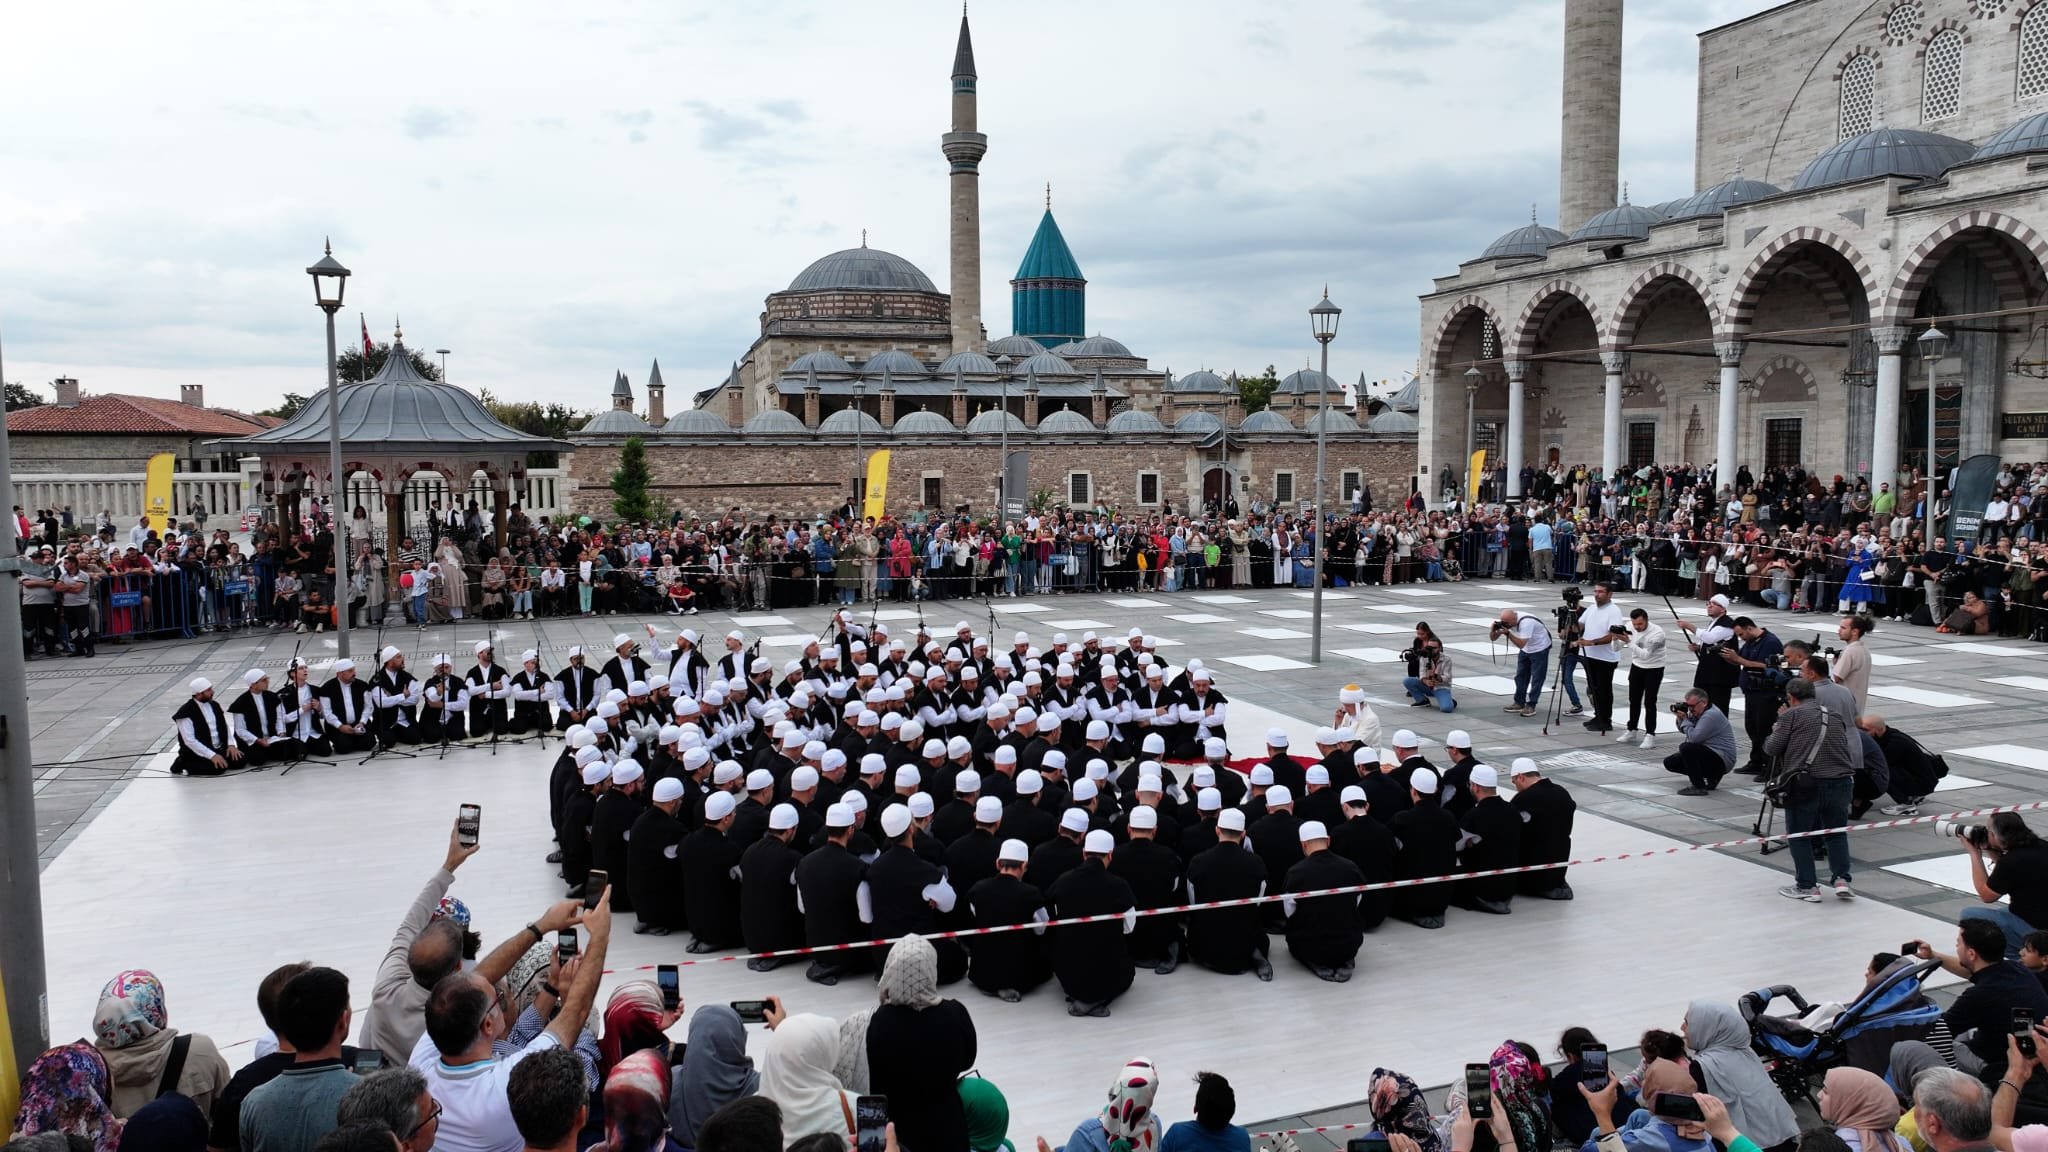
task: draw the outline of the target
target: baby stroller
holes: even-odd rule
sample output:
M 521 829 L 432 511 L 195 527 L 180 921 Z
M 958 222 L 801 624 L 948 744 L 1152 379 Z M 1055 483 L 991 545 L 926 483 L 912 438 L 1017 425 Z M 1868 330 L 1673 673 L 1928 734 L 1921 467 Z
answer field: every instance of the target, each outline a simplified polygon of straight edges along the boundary
M 1935 961 L 1903 957 L 1891 964 L 1869 988 L 1830 1019 L 1807 1022 L 1815 1010 L 1792 986 L 1771 986 L 1745 994 L 1737 1005 L 1751 1032 L 1753 1050 L 1760 1056 L 1772 1078 L 1789 1101 L 1812 1100 L 1812 1084 L 1833 1067 L 1846 1065 L 1885 1075 L 1892 1046 L 1902 1040 L 1925 1040 L 1941 1022 L 1941 1010 L 1924 994 L 1923 979 L 1940 965 Z M 1770 1015 L 1767 1008 L 1778 998 L 1789 1003 L 1797 1015 Z

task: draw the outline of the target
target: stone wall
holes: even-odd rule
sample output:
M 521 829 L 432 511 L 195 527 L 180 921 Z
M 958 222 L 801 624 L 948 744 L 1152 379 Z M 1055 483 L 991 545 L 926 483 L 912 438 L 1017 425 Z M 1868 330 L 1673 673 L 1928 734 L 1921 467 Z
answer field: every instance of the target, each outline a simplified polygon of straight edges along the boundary
M 167 451 L 179 460 L 179 470 L 213 470 L 220 457 L 205 444 L 212 438 L 169 435 L 85 435 L 35 434 L 10 432 L 8 442 L 14 472 L 21 473 L 124 473 L 145 471 L 150 457 Z
M 1315 439 L 1305 436 L 1248 445 L 1226 454 L 1180 441 L 1120 439 L 1115 446 L 1079 441 L 1031 442 L 1021 437 L 1012 441 L 1011 452 L 1029 451 L 1031 492 L 1050 491 L 1055 502 L 1069 502 L 1075 473 L 1087 474 L 1090 500 L 1122 509 L 1139 508 L 1143 475 L 1157 474 L 1156 496 L 1180 510 L 1199 504 L 1204 474 L 1218 466 L 1228 468 L 1241 503 L 1272 498 L 1275 471 L 1294 472 L 1297 500 L 1313 495 Z M 748 514 L 813 515 L 840 505 L 849 491 L 856 453 L 853 443 L 797 441 L 783 444 L 650 443 L 647 452 L 656 503 L 697 515 L 738 507 Z M 893 443 L 887 509 L 901 516 L 924 498 L 928 481 L 936 481 L 940 504 L 984 511 L 992 506 L 1000 446 L 994 441 Z M 1380 500 L 1405 493 L 1415 452 L 1412 441 L 1354 436 L 1331 436 L 1327 449 L 1329 501 L 1339 499 L 1344 470 L 1358 470 Z M 609 477 L 618 464 L 619 444 L 581 444 L 572 459 L 578 512 L 602 519 L 610 515 Z

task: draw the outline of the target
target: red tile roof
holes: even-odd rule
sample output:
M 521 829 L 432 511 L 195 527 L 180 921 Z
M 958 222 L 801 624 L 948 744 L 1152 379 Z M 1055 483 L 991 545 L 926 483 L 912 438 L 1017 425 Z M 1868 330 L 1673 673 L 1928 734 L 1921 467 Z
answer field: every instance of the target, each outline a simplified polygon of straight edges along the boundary
M 76 406 L 64 407 L 51 404 L 10 412 L 7 416 L 9 434 L 58 434 L 81 435 L 106 434 L 180 434 L 229 437 L 248 435 L 272 426 L 267 419 L 189 405 L 173 400 L 125 394 L 84 395 Z

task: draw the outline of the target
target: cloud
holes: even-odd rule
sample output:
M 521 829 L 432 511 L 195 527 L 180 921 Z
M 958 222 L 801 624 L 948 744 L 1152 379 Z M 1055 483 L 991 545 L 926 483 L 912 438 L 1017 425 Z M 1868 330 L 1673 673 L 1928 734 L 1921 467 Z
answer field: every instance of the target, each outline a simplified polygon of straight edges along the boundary
M 699 142 L 705 149 L 715 152 L 746 152 L 771 144 L 771 134 L 781 132 L 780 125 L 800 123 L 806 118 L 801 103 L 780 99 L 755 102 L 744 107 L 720 105 L 701 100 L 686 101 L 683 106 L 695 114 L 699 123 Z M 785 140 L 781 136 L 772 136 L 774 142 Z
M 419 105 L 414 105 L 405 112 L 401 121 L 401 129 L 407 137 L 417 140 L 425 140 L 459 135 L 466 131 L 470 121 L 468 114 L 457 110 Z

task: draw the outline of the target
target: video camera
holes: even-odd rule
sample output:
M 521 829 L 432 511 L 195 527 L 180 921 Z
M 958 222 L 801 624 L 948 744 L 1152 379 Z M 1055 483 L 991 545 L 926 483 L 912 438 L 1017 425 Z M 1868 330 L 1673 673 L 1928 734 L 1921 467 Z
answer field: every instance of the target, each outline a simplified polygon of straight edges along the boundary
M 1936 820 L 1935 827 L 1937 834 L 1956 838 L 1981 848 L 1988 847 L 1988 829 L 1983 825 L 1972 824 L 1949 820 Z
M 1843 649 L 1837 647 L 1828 647 L 1824 646 L 1821 633 L 1815 631 L 1811 647 L 1813 651 L 1823 653 L 1830 660 L 1837 660 L 1841 657 Z
M 1567 642 L 1577 637 L 1579 631 L 1577 621 L 1583 609 L 1581 602 L 1583 595 L 1581 588 L 1576 585 L 1566 585 L 1560 592 L 1563 603 L 1553 611 L 1556 631 Z

